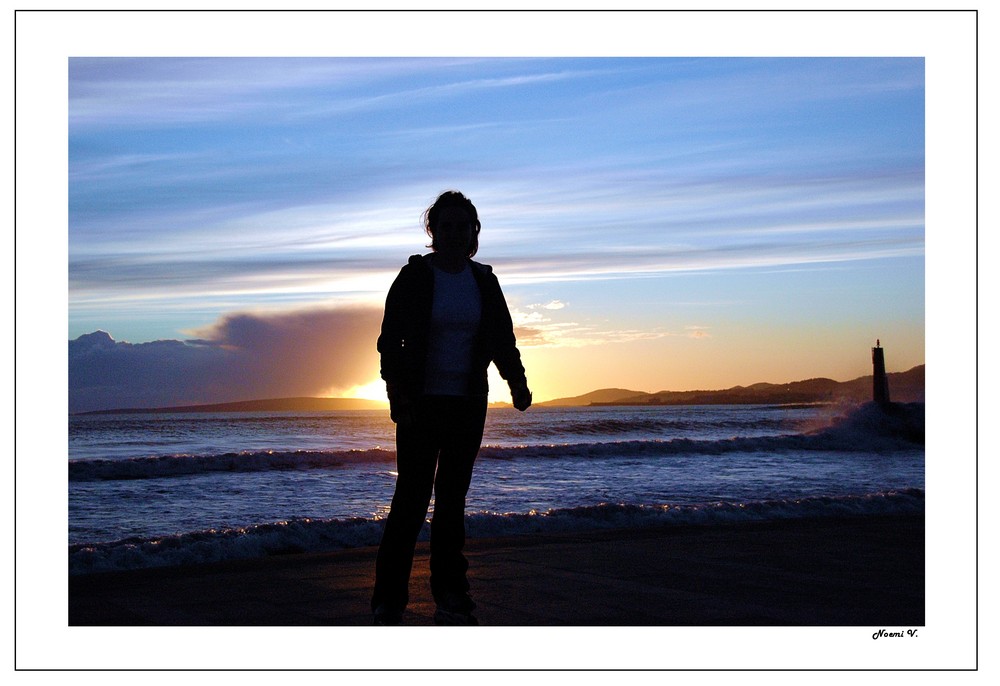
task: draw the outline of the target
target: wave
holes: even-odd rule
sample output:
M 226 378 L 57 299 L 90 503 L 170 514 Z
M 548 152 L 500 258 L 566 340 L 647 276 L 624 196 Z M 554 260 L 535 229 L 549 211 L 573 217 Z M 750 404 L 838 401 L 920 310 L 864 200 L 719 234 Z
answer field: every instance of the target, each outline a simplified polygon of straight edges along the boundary
M 798 434 L 774 436 L 737 437 L 719 440 L 677 439 L 653 439 L 510 446 L 485 445 L 480 452 L 480 458 L 497 460 L 637 457 L 660 458 L 689 454 L 778 453 L 797 451 L 823 451 L 884 453 L 918 448 L 923 446 L 924 416 L 923 404 L 896 404 L 885 407 L 870 403 L 835 418 L 823 426 Z M 69 463 L 70 482 L 160 478 L 216 472 L 253 472 L 275 470 L 333 469 L 361 463 L 394 462 L 395 451 L 373 448 L 365 450 L 320 451 L 316 450 L 230 452 L 214 455 L 175 455 L 120 459 L 96 459 L 74 460 Z
M 585 436 L 644 435 L 653 436 L 673 433 L 698 431 L 705 432 L 741 431 L 748 432 L 774 431 L 788 425 L 788 420 L 782 417 L 764 417 L 749 421 L 743 417 L 710 417 L 634 416 L 627 418 L 589 418 L 585 420 L 570 419 L 522 428 L 514 424 L 504 427 L 505 433 L 514 438 L 540 438 L 564 435 Z
M 732 503 L 716 502 L 699 505 L 662 505 L 604 504 L 523 514 L 483 512 L 466 515 L 467 535 L 471 538 L 514 535 L 679 525 L 716 525 L 804 518 L 924 513 L 924 492 L 920 488 L 855 496 L 834 496 Z M 69 573 L 73 575 L 156 567 L 183 566 L 231 560 L 251 559 L 292 553 L 323 552 L 379 544 L 383 521 L 376 519 L 353 518 L 344 520 L 299 519 L 233 529 L 201 531 L 153 539 L 131 538 L 109 543 L 72 545 L 69 549 Z M 427 540 L 430 526 L 425 526 L 420 539 Z
M 69 463 L 69 481 L 127 480 L 171 477 L 216 472 L 250 472 L 297 469 L 331 469 L 361 462 L 391 462 L 395 460 L 395 452 L 378 448 L 365 450 L 323 451 L 298 450 L 294 451 L 256 451 L 232 452 L 215 455 L 173 455 L 120 459 L 96 459 L 74 460 Z

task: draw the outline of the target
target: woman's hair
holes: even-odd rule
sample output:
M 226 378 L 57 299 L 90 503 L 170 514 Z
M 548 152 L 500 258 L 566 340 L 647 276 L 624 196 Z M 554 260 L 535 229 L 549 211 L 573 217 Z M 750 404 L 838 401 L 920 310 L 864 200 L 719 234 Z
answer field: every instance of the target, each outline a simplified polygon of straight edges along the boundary
M 481 225 L 476 208 L 471 201 L 460 192 L 456 191 L 445 191 L 435 201 L 423 214 L 423 221 L 425 232 L 431 237 L 432 241 L 430 248 L 437 250 L 434 229 L 437 225 L 442 211 L 446 208 L 451 207 L 462 209 L 470 216 L 472 228 L 468 258 L 474 257 L 478 250 L 478 237 L 481 229 Z

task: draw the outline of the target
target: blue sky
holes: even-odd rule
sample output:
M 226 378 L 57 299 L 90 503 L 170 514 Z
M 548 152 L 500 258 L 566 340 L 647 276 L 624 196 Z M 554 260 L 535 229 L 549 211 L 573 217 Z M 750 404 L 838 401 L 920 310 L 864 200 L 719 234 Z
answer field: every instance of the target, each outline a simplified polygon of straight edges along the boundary
M 224 342 L 218 336 L 233 315 L 288 322 L 288 315 L 348 308 L 370 318 L 406 256 L 426 250 L 418 216 L 440 191 L 457 187 L 477 203 L 484 226 L 478 258 L 496 267 L 515 318 L 537 396 L 558 397 L 614 385 L 649 391 L 705 388 L 823 376 L 844 380 L 870 372 L 867 348 L 881 337 L 893 371 L 924 362 L 924 61 L 919 58 L 285 58 L 72 58 L 69 62 L 69 338 L 100 330 L 133 345 L 161 339 Z M 357 394 L 378 376 L 373 352 L 360 345 L 351 370 L 301 394 Z

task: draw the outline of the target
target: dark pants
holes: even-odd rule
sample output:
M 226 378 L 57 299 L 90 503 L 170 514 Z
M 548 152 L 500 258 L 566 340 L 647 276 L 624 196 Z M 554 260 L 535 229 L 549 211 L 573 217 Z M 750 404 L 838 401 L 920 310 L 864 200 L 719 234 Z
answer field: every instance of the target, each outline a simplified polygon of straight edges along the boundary
M 408 587 L 416 541 L 426 517 L 432 490 L 434 494 L 430 549 L 431 590 L 436 600 L 450 591 L 463 593 L 469 590 L 466 574 L 468 563 L 462 552 L 465 540 L 465 503 L 474 465 L 482 440 L 487 404 L 486 397 L 425 396 L 415 403 L 411 422 L 396 424 L 397 482 L 377 555 L 375 587 L 372 600 L 372 610 L 382 603 L 401 609 L 408 603 Z

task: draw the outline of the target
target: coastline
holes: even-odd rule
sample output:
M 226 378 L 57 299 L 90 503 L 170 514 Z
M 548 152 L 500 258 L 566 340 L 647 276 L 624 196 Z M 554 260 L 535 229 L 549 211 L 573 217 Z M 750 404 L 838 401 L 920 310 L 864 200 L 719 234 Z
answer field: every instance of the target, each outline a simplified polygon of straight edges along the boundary
M 470 580 L 481 624 L 495 626 L 922 626 L 924 622 L 924 514 L 830 517 L 777 521 L 534 534 L 469 540 Z M 69 578 L 69 626 L 359 626 L 371 624 L 368 602 L 376 548 L 366 547 L 326 553 L 306 553 L 192 566 L 91 574 Z M 418 543 L 411 583 L 411 602 L 403 624 L 429 627 L 434 610 L 428 587 L 428 547 Z

